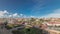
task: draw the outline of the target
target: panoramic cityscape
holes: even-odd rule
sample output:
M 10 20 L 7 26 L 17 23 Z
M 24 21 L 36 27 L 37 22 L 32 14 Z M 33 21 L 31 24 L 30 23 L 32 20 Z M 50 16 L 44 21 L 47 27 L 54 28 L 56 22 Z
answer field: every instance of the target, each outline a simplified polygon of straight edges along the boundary
M 33 18 L 32 16 L 31 18 L 0 18 L 0 32 L 1 34 L 60 34 L 59 30 L 60 31 L 60 18 Z M 27 29 L 25 31 L 22 30 Z M 31 32 L 30 30 L 32 30 Z M 30 29 L 31 28 L 31 29 Z M 37 30 L 36 29 L 37 29 Z M 36 31 L 35 31 L 36 30 Z
M 0 0 L 0 34 L 60 34 L 60 0 Z

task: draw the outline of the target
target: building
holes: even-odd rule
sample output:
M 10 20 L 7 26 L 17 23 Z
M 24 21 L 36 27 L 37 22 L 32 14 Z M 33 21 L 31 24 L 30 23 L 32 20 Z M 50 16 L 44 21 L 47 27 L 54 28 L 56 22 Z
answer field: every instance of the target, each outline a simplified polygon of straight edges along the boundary
M 50 22 L 46 24 L 49 26 L 60 26 L 60 22 Z

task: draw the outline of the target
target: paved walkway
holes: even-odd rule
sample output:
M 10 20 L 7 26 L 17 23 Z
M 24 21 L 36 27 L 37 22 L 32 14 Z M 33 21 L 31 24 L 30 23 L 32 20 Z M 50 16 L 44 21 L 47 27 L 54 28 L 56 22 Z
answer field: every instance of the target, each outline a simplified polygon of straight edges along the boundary
M 46 30 L 51 34 L 60 34 L 60 31 L 53 30 L 49 29 L 44 29 Z
M 24 26 L 17 27 L 12 29 L 8 30 L 7 29 L 3 27 L 2 29 L 0 25 L 0 34 L 13 34 L 11 33 L 13 30 L 17 30 L 19 28 L 23 28 Z
M 5 28 L 1 29 L 0 27 L 0 34 L 13 34 L 7 30 Z

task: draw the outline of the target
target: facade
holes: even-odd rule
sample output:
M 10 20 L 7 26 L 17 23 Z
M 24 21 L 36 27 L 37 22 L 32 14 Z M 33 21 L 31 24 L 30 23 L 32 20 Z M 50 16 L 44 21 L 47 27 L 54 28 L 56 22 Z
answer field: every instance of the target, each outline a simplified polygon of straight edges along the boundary
M 60 26 L 60 22 L 50 22 L 46 24 L 49 26 Z

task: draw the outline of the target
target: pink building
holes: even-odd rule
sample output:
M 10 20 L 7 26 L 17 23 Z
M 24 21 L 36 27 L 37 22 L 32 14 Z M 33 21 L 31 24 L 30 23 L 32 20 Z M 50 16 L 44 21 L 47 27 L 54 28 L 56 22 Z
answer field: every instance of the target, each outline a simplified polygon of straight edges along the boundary
M 46 24 L 49 26 L 60 26 L 60 22 L 50 22 Z

